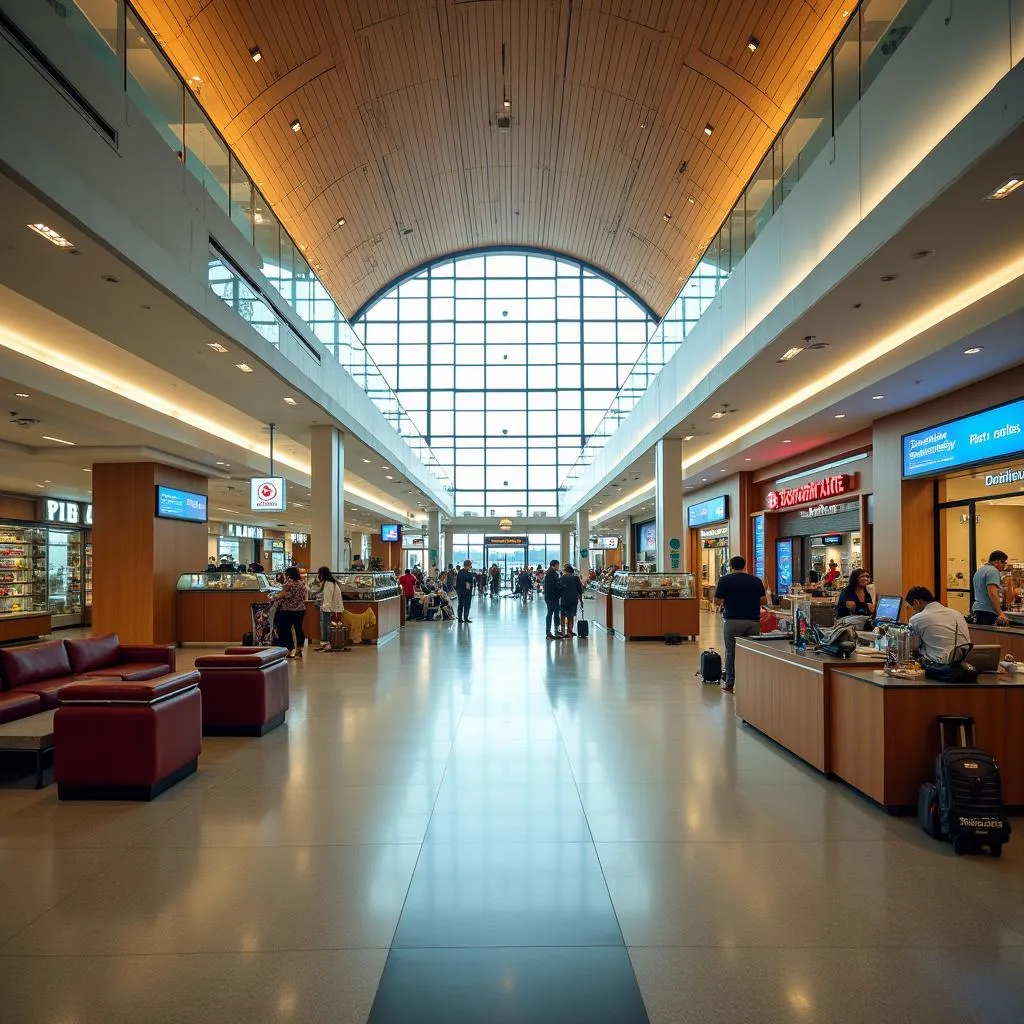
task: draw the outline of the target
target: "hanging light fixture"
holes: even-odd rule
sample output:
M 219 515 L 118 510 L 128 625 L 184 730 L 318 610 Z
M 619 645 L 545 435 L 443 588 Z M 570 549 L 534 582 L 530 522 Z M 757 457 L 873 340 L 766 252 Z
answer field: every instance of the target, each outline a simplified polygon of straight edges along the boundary
M 507 518 L 502 518 L 499 522 L 499 530 L 505 532 L 511 531 L 513 525 L 512 520 L 506 517 Z

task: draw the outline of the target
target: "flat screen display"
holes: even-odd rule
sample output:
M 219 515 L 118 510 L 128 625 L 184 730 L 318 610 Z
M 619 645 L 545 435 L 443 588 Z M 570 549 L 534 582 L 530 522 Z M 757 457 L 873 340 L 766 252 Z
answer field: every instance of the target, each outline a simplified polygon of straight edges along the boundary
M 841 534 L 830 534 L 822 536 L 821 541 L 823 545 L 830 546 L 835 546 L 843 544 L 843 538 Z
M 793 582 L 793 540 L 788 538 L 776 541 L 776 562 L 777 592 L 781 595 L 788 594 L 792 588 Z
M 754 518 L 754 561 L 755 563 L 754 574 L 763 580 L 765 576 L 765 519 L 764 515 L 759 515 Z
M 159 517 L 198 522 L 206 522 L 208 517 L 207 512 L 208 500 L 206 495 L 158 485 L 156 489 L 156 515 Z
M 875 614 L 876 621 L 896 622 L 899 620 L 902 608 L 903 598 L 899 596 L 880 596 L 876 605 Z
M 726 521 L 728 517 L 727 510 L 728 503 L 726 494 L 688 506 L 687 511 L 687 523 L 690 528 Z
M 652 552 L 656 550 L 657 542 L 656 521 L 652 521 L 642 524 L 638 528 L 638 550 L 642 552 Z
M 401 527 L 397 524 L 383 524 L 381 527 L 381 540 L 386 543 L 395 543 L 401 541 Z
M 953 469 L 991 461 L 1018 454 L 1024 451 L 1024 398 L 1013 402 L 906 435 L 902 439 L 903 477 L 912 477 L 932 475 Z
M 595 538 L 595 547 L 600 550 L 616 550 L 619 545 L 619 536 L 599 536 Z

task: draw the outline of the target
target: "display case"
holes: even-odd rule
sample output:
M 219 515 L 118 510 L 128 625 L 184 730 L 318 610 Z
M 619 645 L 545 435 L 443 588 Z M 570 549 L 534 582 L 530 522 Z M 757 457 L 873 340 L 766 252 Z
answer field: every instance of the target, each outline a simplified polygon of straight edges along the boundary
M 362 571 L 358 572 L 338 572 L 333 575 L 341 587 L 346 612 L 359 616 L 368 609 L 373 609 L 376 624 L 361 631 L 363 642 L 380 644 L 396 636 L 403 622 L 405 602 L 401 595 L 401 588 L 394 573 L 390 571 Z M 319 640 L 321 636 L 321 626 L 319 609 L 315 602 L 319 599 L 319 582 L 312 573 L 307 582 L 310 600 L 304 622 L 304 629 L 309 640 Z
M 178 639 L 180 643 L 220 644 L 241 643 L 244 634 L 252 630 L 252 603 L 270 603 L 273 594 L 280 589 L 265 573 L 211 573 L 182 574 L 177 581 Z
M 86 542 L 83 546 L 84 550 L 83 573 L 84 597 L 87 614 L 92 605 L 92 556 L 93 548 L 91 542 Z
M 81 531 L 51 528 L 47 529 L 46 561 L 47 609 L 51 615 L 53 628 L 81 625 L 84 621 L 83 538 Z
M 593 602 L 591 615 L 593 623 L 610 633 L 614 632 L 612 604 L 612 576 L 597 578 L 586 587 L 586 595 L 593 598 Z
M 0 641 L 23 639 L 47 634 L 51 629 L 51 620 L 47 607 L 46 542 L 46 530 L 38 527 L 0 524 Z
M 637 573 L 622 571 L 615 573 L 611 585 L 611 624 L 616 637 L 625 641 L 648 639 L 663 640 L 666 635 L 672 633 L 695 640 L 699 633 L 699 605 L 694 574 L 681 572 L 659 573 Z

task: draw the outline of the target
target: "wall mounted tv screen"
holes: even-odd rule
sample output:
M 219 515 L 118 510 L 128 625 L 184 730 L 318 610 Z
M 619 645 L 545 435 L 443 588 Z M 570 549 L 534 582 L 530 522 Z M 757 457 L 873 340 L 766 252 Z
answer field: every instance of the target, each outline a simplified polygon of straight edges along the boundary
M 156 513 L 158 517 L 197 522 L 206 522 L 208 518 L 207 512 L 208 500 L 206 495 L 158 485 L 156 489 Z
M 397 524 L 382 524 L 381 529 L 381 540 L 386 543 L 398 543 L 401 539 L 401 527 Z

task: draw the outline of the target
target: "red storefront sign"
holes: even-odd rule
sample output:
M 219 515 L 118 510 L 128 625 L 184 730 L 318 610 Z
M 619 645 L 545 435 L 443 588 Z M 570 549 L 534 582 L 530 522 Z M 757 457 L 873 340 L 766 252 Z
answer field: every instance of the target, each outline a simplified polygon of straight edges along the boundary
M 819 501 L 846 493 L 853 489 L 853 479 L 850 475 L 842 474 L 827 477 L 792 488 L 770 491 L 767 496 L 767 509 L 778 510 Z

